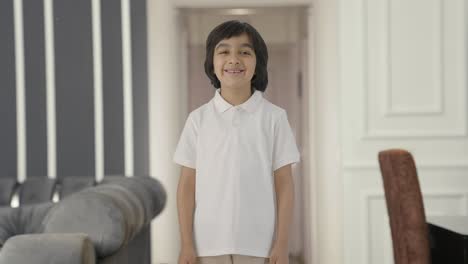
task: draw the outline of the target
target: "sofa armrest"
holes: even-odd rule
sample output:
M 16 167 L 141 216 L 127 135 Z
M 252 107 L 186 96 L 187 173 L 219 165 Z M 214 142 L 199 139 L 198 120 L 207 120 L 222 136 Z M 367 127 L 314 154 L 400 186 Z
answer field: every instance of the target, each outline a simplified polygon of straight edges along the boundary
M 89 238 L 84 234 L 56 234 L 51 233 L 47 234 L 38 234 L 20 235 L 9 238 L 0 250 L 0 264 L 21 264 L 25 263 L 46 264 L 96 264 L 95 250 Z
M 73 194 L 60 201 L 49 211 L 43 221 L 43 233 L 83 233 L 88 235 L 94 246 L 97 257 L 102 258 L 115 254 L 121 248 L 126 246 L 164 207 L 166 196 L 161 184 L 156 179 L 140 176 L 130 178 L 122 177 Z

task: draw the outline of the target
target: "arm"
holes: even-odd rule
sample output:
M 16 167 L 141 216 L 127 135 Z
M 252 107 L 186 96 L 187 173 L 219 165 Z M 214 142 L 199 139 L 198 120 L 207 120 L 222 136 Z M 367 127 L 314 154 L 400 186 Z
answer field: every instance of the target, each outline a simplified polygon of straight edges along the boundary
M 196 257 L 193 240 L 193 214 L 195 206 L 195 178 L 196 170 L 188 167 L 182 166 L 181 173 L 178 185 L 177 196 L 177 202 L 179 222 L 181 241 L 181 252 L 178 264 L 195 263 Z
M 288 263 L 289 229 L 292 218 L 294 202 L 294 185 L 292 177 L 291 164 L 288 164 L 274 171 L 275 188 L 276 194 L 277 204 L 276 239 L 273 246 L 270 262 L 271 263 L 279 264 Z

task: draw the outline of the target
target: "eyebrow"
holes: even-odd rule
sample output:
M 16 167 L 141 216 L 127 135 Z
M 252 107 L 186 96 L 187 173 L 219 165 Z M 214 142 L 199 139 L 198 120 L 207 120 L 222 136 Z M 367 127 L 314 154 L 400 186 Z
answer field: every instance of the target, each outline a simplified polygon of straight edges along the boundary
M 231 47 L 231 45 L 226 43 L 221 43 L 214 49 L 216 50 L 220 48 L 227 48 Z M 248 43 L 244 43 L 240 45 L 241 48 L 246 47 L 251 49 L 254 50 L 253 46 L 250 44 Z

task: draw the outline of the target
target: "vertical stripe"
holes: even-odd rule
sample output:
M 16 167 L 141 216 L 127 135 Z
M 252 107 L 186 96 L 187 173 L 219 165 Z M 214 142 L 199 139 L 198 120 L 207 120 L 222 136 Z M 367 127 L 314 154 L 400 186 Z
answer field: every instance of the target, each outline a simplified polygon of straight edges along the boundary
M 102 46 L 103 80 L 104 134 L 105 175 L 124 175 L 124 144 L 123 111 L 123 87 L 122 78 L 115 78 L 122 76 L 122 40 L 121 17 L 121 4 L 120 0 L 102 0 L 101 4 L 102 30 Z
M 131 41 L 131 13 L 129 0 L 121 0 L 122 24 L 122 46 L 123 68 L 123 83 L 124 105 L 124 139 L 125 161 L 125 176 L 133 176 L 134 172 L 133 137 L 133 110 L 132 77 L 132 64 Z
M 57 153 L 57 176 L 62 177 L 72 175 L 95 176 L 94 101 L 92 23 L 91 1 L 61 0 L 54 2 L 54 25 L 56 76 Z
M 101 4 L 100 0 L 92 0 L 92 20 L 93 42 L 93 54 L 94 84 L 94 117 L 95 139 L 95 176 L 97 181 L 100 182 L 104 176 L 104 146 L 103 123 L 103 100 L 102 96 L 103 92 L 102 75 L 102 57 L 101 24 Z
M 27 176 L 47 176 L 47 142 L 46 111 L 46 100 L 44 44 L 44 20 L 43 2 L 35 0 L 23 0 L 24 36 L 25 80 L 26 120 L 27 128 L 26 133 L 27 151 Z
M 0 1 L 0 35 L 2 38 L 0 42 L 0 78 L 2 86 L 0 90 L 0 120 L 1 124 L 0 135 L 0 177 L 11 177 L 16 178 L 17 174 L 17 154 L 16 111 L 15 64 L 15 40 L 14 29 L 13 6 L 13 0 Z
M 57 150 L 56 143 L 57 140 L 56 135 L 56 113 L 55 90 L 55 62 L 54 27 L 53 19 L 54 15 L 53 8 L 53 0 L 44 0 L 44 24 L 45 52 L 46 84 L 46 97 L 47 129 L 47 164 L 48 176 L 55 179 L 57 175 L 57 161 L 56 154 Z
M 19 182 L 23 182 L 26 178 L 26 126 L 25 103 L 24 66 L 24 56 L 23 13 L 23 4 L 22 0 L 16 0 L 13 2 L 14 16 L 15 40 L 15 46 L 16 92 L 16 101 L 17 147 L 17 176 Z
M 148 86 L 147 63 L 147 40 L 146 0 L 132 0 L 131 19 L 132 47 L 133 101 L 134 155 L 134 175 L 149 175 L 149 129 L 148 106 Z

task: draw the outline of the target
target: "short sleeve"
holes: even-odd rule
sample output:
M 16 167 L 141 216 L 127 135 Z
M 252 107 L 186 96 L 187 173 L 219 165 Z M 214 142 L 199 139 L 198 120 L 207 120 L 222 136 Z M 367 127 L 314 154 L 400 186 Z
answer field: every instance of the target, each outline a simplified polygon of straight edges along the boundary
M 293 133 L 288 120 L 286 112 L 282 111 L 280 117 L 275 125 L 274 141 L 273 152 L 273 171 L 274 171 L 284 166 L 292 163 L 296 163 L 300 161 L 300 156 Z
M 197 128 L 193 119 L 192 114 L 190 114 L 187 119 L 184 127 L 178 142 L 173 158 L 173 162 L 183 166 L 188 167 L 195 169 L 196 167 L 196 156 Z

